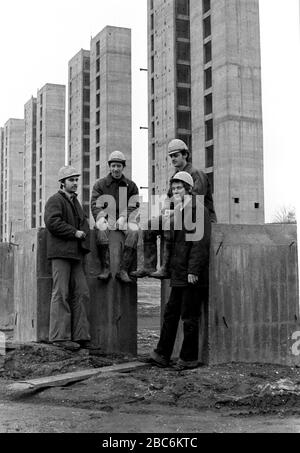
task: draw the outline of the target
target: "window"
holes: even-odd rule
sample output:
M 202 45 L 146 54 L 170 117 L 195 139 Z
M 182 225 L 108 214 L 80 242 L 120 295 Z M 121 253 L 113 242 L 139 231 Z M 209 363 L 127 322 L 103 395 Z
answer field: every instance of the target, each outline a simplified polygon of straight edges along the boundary
M 152 166 L 152 183 L 155 183 L 155 166 Z
M 90 140 L 88 138 L 84 138 L 83 141 L 83 152 L 84 154 L 88 154 L 90 150 Z
M 97 129 L 96 132 L 96 143 L 99 143 L 100 141 L 100 129 Z
M 154 49 L 154 36 L 152 33 L 151 38 L 151 50 L 153 53 Z
M 190 26 L 189 21 L 180 19 L 177 19 L 176 22 L 177 36 L 180 38 L 190 39 Z
M 187 111 L 178 111 L 177 114 L 177 128 L 179 129 L 183 129 L 190 130 L 191 128 L 191 112 Z
M 179 106 L 191 107 L 191 90 L 188 88 L 181 88 L 181 87 L 177 89 L 177 101 Z
M 208 16 L 208 17 L 204 19 L 203 24 L 203 33 L 204 39 L 205 39 L 211 35 L 211 16 Z
M 208 147 L 207 146 L 205 150 L 206 166 L 205 164 L 206 168 L 208 168 L 213 167 L 214 163 L 214 147 L 212 146 Z
M 153 99 L 151 102 L 151 117 L 154 117 L 155 113 L 155 103 Z
M 90 60 L 89 58 L 85 58 L 84 60 L 83 67 L 84 65 L 84 70 L 89 70 L 90 68 Z
M 96 53 L 98 57 L 100 54 L 100 41 L 97 41 L 96 44 Z
M 212 50 L 211 41 L 208 42 L 208 43 L 204 45 L 204 62 L 205 64 L 209 63 L 212 59 Z
M 179 15 L 184 15 L 188 16 L 189 14 L 189 0 L 176 0 L 176 14 Z
M 154 162 L 156 158 L 155 145 L 156 144 L 152 144 L 152 159 Z
M 205 89 L 208 89 L 212 87 L 212 69 L 211 67 L 207 69 L 206 68 L 204 76 L 205 82 Z
M 89 86 L 90 84 L 90 75 L 88 74 L 84 74 L 83 79 L 84 86 Z
M 255 209 L 259 209 L 260 207 L 260 203 L 255 203 Z
M 98 164 L 96 167 L 96 179 L 99 179 L 100 177 L 100 167 Z
M 212 94 L 208 94 L 210 95 L 205 96 L 205 115 L 208 115 L 212 113 L 213 109 L 213 101 Z
M 212 140 L 213 138 L 213 121 L 211 120 L 209 120 L 205 122 L 205 140 L 208 141 Z
M 208 178 L 211 188 L 212 193 L 214 193 L 214 174 L 215 173 L 211 172 L 207 174 Z
M 154 56 L 152 56 L 151 59 L 151 73 L 154 73 Z
M 151 124 L 151 128 L 152 138 L 155 138 L 155 124 L 153 121 Z
M 88 184 L 89 186 L 89 173 L 88 171 L 84 171 L 83 174 L 83 185 L 87 186 Z
M 154 14 L 151 14 L 150 21 L 151 30 L 154 30 Z
M 86 106 L 86 104 L 83 108 L 83 116 L 85 119 L 89 119 L 90 117 L 90 110 L 89 106 Z
M 99 92 L 96 96 L 96 108 L 99 108 L 100 106 L 100 96 Z
M 100 71 L 100 59 L 99 57 L 96 61 L 96 73 L 99 73 Z
M 90 100 L 90 90 L 86 89 L 84 89 L 83 92 L 83 101 L 85 102 L 89 102 Z
M 100 90 L 100 76 L 97 76 L 96 81 L 96 90 Z
M 154 78 L 151 78 L 151 93 L 153 96 L 154 92 Z
M 85 135 L 89 135 L 90 133 L 90 123 L 88 122 L 84 122 L 83 125 L 83 134 Z
M 90 160 L 89 156 L 85 155 L 84 157 L 83 155 L 83 166 L 84 170 L 90 171 L 89 170 L 90 164 Z
M 191 77 L 190 66 L 179 64 L 177 64 L 177 79 L 178 83 L 188 83 L 188 85 L 191 81 Z
M 89 201 L 90 193 L 88 188 L 83 188 L 83 200 L 85 201 Z
M 203 0 L 203 14 L 204 14 L 210 10 L 211 8 L 211 1 L 209 0 Z
M 100 147 L 97 147 L 96 150 L 96 162 L 99 162 L 100 160 Z
M 100 111 L 96 112 L 96 125 L 99 126 L 100 124 Z
M 240 203 L 240 199 L 238 198 L 234 198 L 234 202 L 235 204 L 239 204 Z
M 184 42 L 177 42 L 177 59 L 180 60 L 186 61 L 190 61 L 190 43 Z

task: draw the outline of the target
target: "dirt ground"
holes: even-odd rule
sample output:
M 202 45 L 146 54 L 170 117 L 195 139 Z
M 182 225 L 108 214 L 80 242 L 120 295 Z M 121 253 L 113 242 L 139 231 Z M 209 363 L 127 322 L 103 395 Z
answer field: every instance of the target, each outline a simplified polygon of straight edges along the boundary
M 195 370 L 180 372 L 148 366 L 130 373 L 112 373 L 96 377 L 83 382 L 63 387 L 49 388 L 42 391 L 19 393 L 12 393 L 7 390 L 7 384 L 20 380 L 64 373 L 81 369 L 95 368 L 135 360 L 129 356 L 109 356 L 99 353 L 93 356 L 87 351 L 72 353 L 47 345 L 28 345 L 9 352 L 0 359 L 0 432 L 48 432 L 147 433 L 250 432 L 300 432 L 300 369 L 258 364 L 229 364 L 212 367 L 201 367 Z M 152 301 L 158 298 L 144 297 L 144 304 L 139 304 L 139 354 L 140 360 L 156 344 L 159 333 L 160 317 L 159 306 Z

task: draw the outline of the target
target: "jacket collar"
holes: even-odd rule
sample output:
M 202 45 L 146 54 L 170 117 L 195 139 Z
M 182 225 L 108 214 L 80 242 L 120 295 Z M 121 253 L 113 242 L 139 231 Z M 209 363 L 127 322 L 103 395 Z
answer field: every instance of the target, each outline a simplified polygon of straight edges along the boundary
M 114 183 L 115 182 L 119 183 L 119 185 L 128 186 L 128 181 L 126 177 L 125 177 L 123 173 L 122 176 L 120 179 L 121 180 L 117 180 L 112 177 L 111 173 L 110 172 L 106 178 L 106 186 L 108 187 Z
M 77 199 L 77 193 L 72 194 L 72 196 L 70 196 L 64 192 L 64 191 L 60 189 L 58 192 L 59 193 L 66 199 L 71 202 L 71 200 L 73 201 Z

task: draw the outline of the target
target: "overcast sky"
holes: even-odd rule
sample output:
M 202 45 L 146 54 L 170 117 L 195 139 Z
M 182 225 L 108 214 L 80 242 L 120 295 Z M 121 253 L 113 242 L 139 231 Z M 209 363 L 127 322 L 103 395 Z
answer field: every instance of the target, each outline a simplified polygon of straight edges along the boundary
M 95 35 L 107 25 L 121 26 L 132 28 L 133 50 L 133 177 L 139 186 L 147 186 L 147 131 L 140 131 L 139 126 L 147 126 L 147 73 L 138 70 L 147 67 L 147 35 L 146 0 L 20 0 L 0 1 L 0 12 L 1 16 L 0 37 L 1 70 L 0 77 L 0 123 L 1 127 L 11 117 L 23 117 L 24 103 L 41 87 L 46 83 L 67 83 L 67 62 L 81 48 L 89 49 L 90 37 Z M 300 191 L 297 187 L 300 159 L 300 57 L 299 0 L 260 0 L 261 25 L 264 135 L 265 171 L 266 221 L 270 221 L 275 211 L 281 206 L 297 205 Z

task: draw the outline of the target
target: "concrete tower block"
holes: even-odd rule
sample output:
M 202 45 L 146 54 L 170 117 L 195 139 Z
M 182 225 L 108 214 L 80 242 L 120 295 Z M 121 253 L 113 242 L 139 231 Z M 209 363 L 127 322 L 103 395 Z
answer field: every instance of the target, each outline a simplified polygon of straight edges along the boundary
M 14 308 L 13 285 L 14 275 L 13 268 L 14 248 L 8 244 L 2 243 L 0 246 L 0 331 L 5 331 L 13 329 L 14 321 Z

